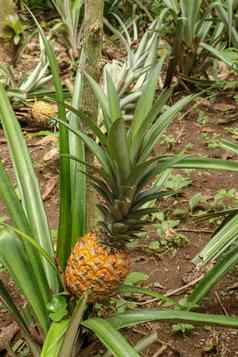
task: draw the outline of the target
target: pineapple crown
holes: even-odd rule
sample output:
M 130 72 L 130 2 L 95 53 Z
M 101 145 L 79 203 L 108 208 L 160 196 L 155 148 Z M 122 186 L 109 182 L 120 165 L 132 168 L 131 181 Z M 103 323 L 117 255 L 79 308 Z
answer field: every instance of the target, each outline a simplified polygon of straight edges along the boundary
M 171 89 L 165 89 L 154 102 L 158 75 L 160 70 L 159 64 L 151 71 L 135 108 L 133 119 L 128 124 L 123 117 L 119 95 L 118 95 L 109 73 L 106 78 L 107 92 L 107 97 L 100 86 L 89 76 L 85 75 L 91 86 L 97 99 L 102 112 L 104 131 L 88 116 L 81 114 L 80 118 L 84 120 L 95 136 L 95 140 L 85 133 L 73 130 L 68 124 L 67 127 L 82 139 L 89 149 L 95 156 L 100 165 L 100 168 L 85 163 L 87 174 L 93 186 L 103 199 L 97 206 L 104 217 L 99 224 L 103 232 L 102 236 L 106 236 L 107 244 L 111 242 L 113 246 L 125 244 L 129 239 L 136 238 L 148 222 L 148 215 L 158 210 L 156 207 L 142 207 L 147 203 L 157 199 L 165 194 L 159 186 L 151 187 L 151 180 L 163 171 L 179 161 L 182 157 L 157 156 L 153 157 L 152 152 L 164 131 L 170 124 L 176 115 L 180 111 L 192 100 L 193 96 L 185 97 L 162 113 L 162 109 L 167 102 L 171 94 Z

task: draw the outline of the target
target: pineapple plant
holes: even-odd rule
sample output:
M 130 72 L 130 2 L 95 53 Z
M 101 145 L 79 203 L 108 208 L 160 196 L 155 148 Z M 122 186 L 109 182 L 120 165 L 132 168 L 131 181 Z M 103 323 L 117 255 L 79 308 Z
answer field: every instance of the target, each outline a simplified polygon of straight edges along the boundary
M 153 150 L 163 132 L 169 125 L 180 110 L 192 100 L 192 96 L 187 96 L 162 113 L 163 108 L 171 94 L 171 90 L 167 89 L 154 101 L 158 75 L 160 69 L 157 65 L 151 72 L 149 79 L 143 89 L 143 93 L 136 106 L 133 119 L 128 126 L 122 117 L 120 99 L 110 76 L 107 74 L 107 97 L 99 86 L 90 76 L 86 75 L 97 98 L 103 113 L 103 122 L 106 132 L 101 130 L 92 120 L 88 120 L 88 125 L 95 135 L 95 139 L 82 132 L 75 132 L 95 155 L 98 162 L 96 166 L 85 162 L 88 177 L 101 198 L 98 204 L 102 217 L 94 231 L 88 233 L 80 239 L 73 248 L 65 269 L 65 282 L 68 289 L 73 295 L 78 296 L 87 291 L 89 303 L 99 301 L 113 294 L 118 288 L 128 274 L 130 267 L 130 255 L 127 248 L 128 242 L 139 238 L 145 227 L 150 222 L 149 215 L 159 209 L 155 207 L 145 207 L 145 204 L 158 198 L 165 194 L 160 187 L 151 185 L 152 179 L 177 161 L 182 157 L 157 157 L 153 156 Z M 69 130 L 74 130 L 68 125 Z

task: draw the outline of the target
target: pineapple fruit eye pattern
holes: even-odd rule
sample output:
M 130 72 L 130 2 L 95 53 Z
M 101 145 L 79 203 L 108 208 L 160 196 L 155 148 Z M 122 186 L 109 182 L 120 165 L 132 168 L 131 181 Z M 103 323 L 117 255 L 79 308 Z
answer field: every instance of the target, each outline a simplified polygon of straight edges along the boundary
M 116 291 L 120 284 L 126 277 L 129 271 L 129 261 L 128 252 L 121 250 L 117 250 L 107 246 L 98 239 L 96 233 L 89 233 L 79 240 L 76 244 L 69 259 L 65 274 L 66 285 L 73 295 L 78 296 L 87 291 L 89 292 L 89 302 L 102 301 L 105 297 L 105 292 L 109 295 L 111 295 Z

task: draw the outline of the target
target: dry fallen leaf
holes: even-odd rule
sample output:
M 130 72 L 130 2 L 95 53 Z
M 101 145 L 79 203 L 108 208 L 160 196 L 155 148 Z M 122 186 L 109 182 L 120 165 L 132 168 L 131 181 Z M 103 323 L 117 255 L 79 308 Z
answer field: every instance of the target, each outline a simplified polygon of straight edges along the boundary
M 57 148 L 54 148 L 50 150 L 43 156 L 43 161 L 47 162 L 48 161 L 54 161 L 58 160 L 59 156 L 59 153 Z
M 53 135 L 48 135 L 38 140 L 35 145 L 44 146 L 50 144 L 59 142 L 58 141 L 58 140 L 57 136 Z
M 0 352 L 6 349 L 7 345 L 9 345 L 11 341 L 14 337 L 20 330 L 20 329 L 17 323 L 16 322 L 12 322 L 11 324 L 6 327 L 2 328 L 0 334 Z
M 57 177 L 55 176 L 53 177 L 51 177 L 47 182 L 44 192 L 42 196 L 43 201 L 46 201 L 49 197 L 50 195 L 53 191 L 56 186 L 57 182 Z
M 208 133 L 214 133 L 215 131 L 215 130 L 209 127 L 204 127 L 200 130 L 203 132 Z

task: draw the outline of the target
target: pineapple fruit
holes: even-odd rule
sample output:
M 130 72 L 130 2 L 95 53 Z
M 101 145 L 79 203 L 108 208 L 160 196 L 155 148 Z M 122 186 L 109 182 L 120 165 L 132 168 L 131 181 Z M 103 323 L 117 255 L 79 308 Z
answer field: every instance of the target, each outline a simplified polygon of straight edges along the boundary
M 55 117 L 57 114 L 58 109 L 56 104 L 48 103 L 50 102 L 40 101 L 35 101 L 32 106 L 31 110 L 32 118 L 34 119 L 34 123 L 38 126 L 42 128 L 46 128 L 49 127 L 49 122 L 50 118 Z
M 129 260 L 128 253 L 124 250 L 114 250 L 98 240 L 96 232 L 94 232 L 86 235 L 82 238 L 79 241 L 75 246 L 69 259 L 65 275 L 66 283 L 72 293 L 77 296 L 92 289 L 93 293 L 89 297 L 91 302 L 96 301 L 102 301 L 105 297 L 105 290 L 109 296 L 117 289 L 120 282 L 124 280 L 129 271 Z
M 92 185 L 100 195 L 102 199 L 98 205 L 103 219 L 99 222 L 96 230 L 81 237 L 74 247 L 68 260 L 65 272 L 65 282 L 68 289 L 74 296 L 79 296 L 87 291 L 89 303 L 100 301 L 114 294 L 129 272 L 130 264 L 130 257 L 127 248 L 127 243 L 140 237 L 140 233 L 144 231 L 145 225 L 149 223 L 149 215 L 159 208 L 144 206 L 168 193 L 161 192 L 161 187 L 151 185 L 154 177 L 182 158 L 158 157 L 152 157 L 153 150 L 163 132 L 172 121 L 178 111 L 191 101 L 191 96 L 185 97 L 174 105 L 161 115 L 161 111 L 171 94 L 171 90 L 165 90 L 153 104 L 159 69 L 158 65 L 150 74 L 149 79 L 137 104 L 133 118 L 129 126 L 125 125 L 120 106 L 120 100 L 110 76 L 107 74 L 107 98 L 98 85 L 91 77 L 87 76 L 101 107 L 105 129 L 96 128 L 88 123 L 95 135 L 97 140 L 95 140 L 83 133 L 78 134 L 95 156 L 100 165 L 100 168 L 87 164 L 87 173 Z

